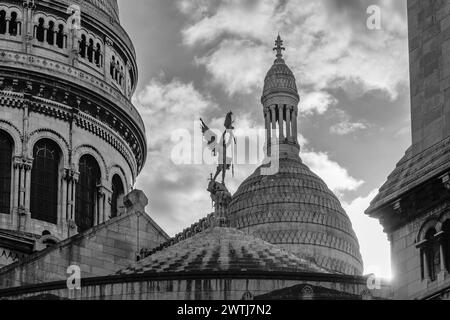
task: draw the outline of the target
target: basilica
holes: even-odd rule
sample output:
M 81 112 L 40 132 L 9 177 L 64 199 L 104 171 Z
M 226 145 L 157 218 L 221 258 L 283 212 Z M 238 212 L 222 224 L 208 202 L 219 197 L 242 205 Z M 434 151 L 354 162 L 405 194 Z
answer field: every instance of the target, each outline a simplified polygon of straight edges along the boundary
M 450 147 L 450 90 L 450 64 L 445 49 L 450 43 L 450 4 L 443 1 L 408 0 L 410 40 L 413 144 L 365 213 L 381 221 L 392 245 L 392 260 L 395 277 L 392 283 L 375 281 L 372 275 L 365 275 L 359 244 L 350 220 L 338 199 L 322 180 L 303 163 L 299 143 L 298 113 L 302 105 L 296 79 L 283 56 L 283 41 L 279 35 L 275 43 L 276 56 L 265 77 L 260 109 L 265 123 L 267 160 L 231 194 L 223 183 L 210 180 L 205 197 L 211 197 L 215 207 L 203 219 L 171 238 L 151 217 L 146 194 L 132 188 L 147 159 L 146 127 L 131 100 L 137 85 L 138 71 L 133 43 L 121 25 L 117 0 L 0 0 L 0 299 L 151 300 L 217 300 L 326 299 L 349 300 L 396 299 L 447 299 L 450 294 L 450 201 L 450 165 L 447 152 Z M 276 162 L 277 172 L 269 172 Z

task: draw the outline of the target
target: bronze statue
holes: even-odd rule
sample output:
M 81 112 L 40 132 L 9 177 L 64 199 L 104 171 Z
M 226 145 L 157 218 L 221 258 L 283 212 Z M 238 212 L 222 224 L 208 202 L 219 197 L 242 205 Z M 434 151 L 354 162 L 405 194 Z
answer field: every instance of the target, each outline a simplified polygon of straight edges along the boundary
M 217 135 L 206 125 L 202 119 L 200 119 L 202 126 L 202 131 L 209 148 L 213 153 L 214 156 L 218 155 L 219 162 L 215 176 L 210 180 L 215 182 L 220 173 L 222 173 L 222 184 L 225 184 L 225 179 L 227 171 L 233 168 L 233 158 L 227 155 L 227 148 L 234 143 L 236 145 L 236 139 L 234 135 L 234 126 L 233 113 L 230 111 L 227 115 L 224 123 L 225 129 L 222 135 L 219 144 Z

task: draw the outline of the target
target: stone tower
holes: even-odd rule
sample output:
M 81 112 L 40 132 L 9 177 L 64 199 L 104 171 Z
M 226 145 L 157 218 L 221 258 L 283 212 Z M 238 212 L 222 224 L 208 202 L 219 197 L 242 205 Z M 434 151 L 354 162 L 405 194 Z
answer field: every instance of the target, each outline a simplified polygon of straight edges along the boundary
M 282 53 L 284 49 L 282 40 L 279 36 L 274 49 L 277 53 L 277 57 L 265 79 L 262 101 L 267 132 L 267 146 L 272 159 L 271 163 L 263 165 L 241 185 L 234 196 L 229 208 L 232 226 L 272 243 L 335 273 L 354 275 L 361 275 L 363 271 L 363 264 L 360 253 L 358 241 L 349 219 L 336 196 L 331 192 L 325 183 L 300 160 L 297 126 L 298 106 L 300 100 L 294 75 L 283 59 Z M 276 161 L 276 171 L 268 173 L 268 167 L 273 167 Z
M 406 299 L 449 298 L 450 280 L 448 274 L 450 267 L 450 89 L 450 2 L 442 0 L 408 0 L 412 127 L 412 145 L 379 192 L 366 213 L 372 217 L 379 219 L 389 237 L 391 243 L 393 272 L 394 276 L 393 286 L 395 298 Z
M 295 78 L 292 72 L 285 63 L 282 53 L 285 49 L 280 36 L 277 37 L 275 49 L 277 53 L 276 59 L 272 67 L 267 74 L 264 85 L 263 95 L 261 99 L 264 114 L 265 124 L 265 128 L 267 133 L 266 144 L 270 155 L 275 152 L 275 146 L 284 158 L 289 157 L 295 159 L 299 157 L 300 147 L 298 141 L 297 123 L 298 109 L 298 105 L 300 101 Z
M 138 72 L 133 44 L 120 24 L 117 0 L 58 0 L 50 1 L 28 0 L 21 1 L 1 0 L 0 6 L 0 268 L 47 246 L 89 229 L 121 214 L 123 210 L 123 196 L 130 191 L 146 159 L 146 143 L 144 123 L 131 101 L 137 82 Z

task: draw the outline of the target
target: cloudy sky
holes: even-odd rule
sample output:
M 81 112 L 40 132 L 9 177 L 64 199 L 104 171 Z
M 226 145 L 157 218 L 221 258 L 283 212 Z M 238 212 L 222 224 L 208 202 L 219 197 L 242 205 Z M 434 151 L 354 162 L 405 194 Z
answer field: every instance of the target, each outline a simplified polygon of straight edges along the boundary
M 150 200 L 149 213 L 171 236 L 211 212 L 211 204 L 206 189 L 208 176 L 216 167 L 205 165 L 175 165 L 171 158 L 175 144 L 171 132 L 182 129 L 194 132 L 195 121 L 200 117 L 219 127 L 226 112 L 232 110 L 236 116 L 238 128 L 263 128 L 262 108 L 260 100 L 264 78 L 275 58 L 272 49 L 278 32 L 285 41 L 287 63 L 295 73 L 301 94 L 299 129 L 302 136 L 302 159 L 323 178 L 341 200 L 352 221 L 360 242 L 367 272 L 374 272 L 385 277 L 390 276 L 390 256 L 387 238 L 378 222 L 364 216 L 363 212 L 411 143 L 409 105 L 409 90 L 406 1 L 375 0 L 119 0 L 122 23 L 135 43 L 140 71 L 140 81 L 134 100 L 146 124 L 149 149 L 148 160 L 136 186 L 146 192 Z M 367 27 L 368 7 L 375 4 L 381 8 L 381 30 L 371 30 Z M 228 182 L 232 192 L 254 170 L 255 166 L 238 166 L 235 177 Z

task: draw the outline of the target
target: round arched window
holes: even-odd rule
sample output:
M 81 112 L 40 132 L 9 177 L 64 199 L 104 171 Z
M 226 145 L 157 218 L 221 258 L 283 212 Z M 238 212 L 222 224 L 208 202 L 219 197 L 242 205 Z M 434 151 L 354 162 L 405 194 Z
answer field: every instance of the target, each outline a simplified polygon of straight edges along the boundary
M 47 139 L 43 139 L 36 143 L 33 150 L 33 159 L 34 157 L 31 179 L 31 218 L 55 224 L 57 224 L 58 220 L 58 194 L 60 158 L 61 151 L 56 143 Z
M 11 178 L 12 162 L 13 142 L 10 136 L 5 132 L 0 130 L 0 213 L 5 214 L 10 214 L 11 192 Z
M 100 168 L 95 158 L 89 155 L 85 155 L 80 159 L 79 166 L 79 179 L 76 188 L 75 221 L 78 227 L 78 232 L 83 232 L 93 227 L 94 227 L 95 217 L 98 211 L 97 209 L 98 195 L 97 188 L 101 181 Z
M 111 201 L 111 218 L 113 218 L 119 216 L 120 212 L 120 208 L 123 204 L 123 198 L 125 190 L 121 179 L 118 175 L 113 176 L 112 185 L 112 192 L 113 190 Z

